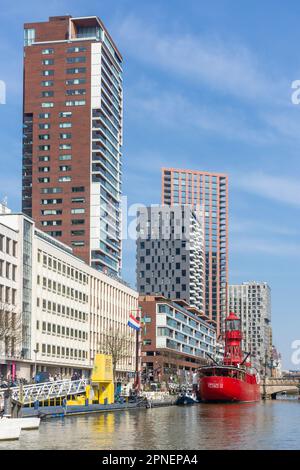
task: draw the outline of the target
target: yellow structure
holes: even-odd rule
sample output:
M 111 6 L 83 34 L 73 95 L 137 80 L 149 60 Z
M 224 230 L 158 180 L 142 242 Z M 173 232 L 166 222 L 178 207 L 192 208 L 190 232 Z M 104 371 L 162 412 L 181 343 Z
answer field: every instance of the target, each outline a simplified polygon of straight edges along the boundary
M 114 393 L 113 372 L 112 355 L 96 354 L 91 379 L 91 384 L 86 386 L 86 394 L 78 396 L 73 400 L 68 400 L 67 404 L 70 405 L 99 404 L 110 404 L 114 403 Z

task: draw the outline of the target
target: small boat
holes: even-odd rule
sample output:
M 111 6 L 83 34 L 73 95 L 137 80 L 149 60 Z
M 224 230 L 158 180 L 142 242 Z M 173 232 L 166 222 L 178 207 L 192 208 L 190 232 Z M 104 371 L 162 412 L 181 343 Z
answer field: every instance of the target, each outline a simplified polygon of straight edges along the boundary
M 180 406 L 193 405 L 198 403 L 196 399 L 191 395 L 187 393 L 184 393 L 180 395 L 174 404 Z
M 8 423 L 9 420 L 4 419 L 6 420 L 1 419 L 0 422 L 0 441 L 11 440 L 15 440 L 19 439 L 21 431 L 21 429 L 20 425 L 13 423 Z
M 4 421 L 8 423 L 8 424 L 12 424 L 20 426 L 22 430 L 29 430 L 38 429 L 40 424 L 40 418 L 38 417 L 12 418 L 7 417 L 3 417 L 0 421 L 0 422 Z
M 249 353 L 243 360 L 243 355 L 241 349 L 242 334 L 240 321 L 234 313 L 230 313 L 226 320 L 225 335 L 225 348 L 223 364 L 219 364 L 214 360 L 215 364 L 208 366 L 201 367 L 199 370 L 200 374 L 199 384 L 201 400 L 205 402 L 252 402 L 259 401 L 261 396 L 260 391 L 259 376 L 256 370 L 252 368 L 250 362 L 246 362 L 249 356 Z

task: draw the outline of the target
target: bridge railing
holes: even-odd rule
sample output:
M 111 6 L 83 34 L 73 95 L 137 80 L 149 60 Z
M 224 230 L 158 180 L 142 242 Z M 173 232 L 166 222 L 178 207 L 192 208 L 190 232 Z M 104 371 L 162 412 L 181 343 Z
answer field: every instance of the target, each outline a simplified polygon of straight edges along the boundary
M 88 384 L 88 379 L 80 379 L 78 380 L 65 380 L 36 384 L 14 387 L 10 388 L 12 399 L 21 403 L 26 404 L 32 403 L 37 400 L 40 401 L 47 400 L 52 398 L 67 397 L 67 396 L 80 394 L 85 392 L 86 385 Z M 3 395 L 4 391 L 2 389 L 1 394 Z

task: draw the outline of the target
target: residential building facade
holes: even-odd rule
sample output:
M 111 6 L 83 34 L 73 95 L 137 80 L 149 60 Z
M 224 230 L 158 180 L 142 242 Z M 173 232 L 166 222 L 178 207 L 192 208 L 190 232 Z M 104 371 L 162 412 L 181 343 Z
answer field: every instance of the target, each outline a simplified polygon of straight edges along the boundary
M 228 178 L 226 174 L 169 168 L 162 168 L 162 203 L 166 205 L 190 205 L 196 210 L 202 210 L 204 213 L 204 220 L 203 233 L 205 244 L 205 281 L 204 286 L 205 312 L 207 316 L 217 322 L 218 329 L 218 333 L 222 330 L 222 326 L 227 310 L 228 262 Z
M 242 347 L 245 352 L 251 352 L 252 357 L 252 361 L 257 368 L 264 372 L 266 365 L 270 363 L 272 355 L 272 340 L 271 317 L 271 290 L 269 286 L 266 282 L 261 282 L 251 281 L 229 286 L 229 308 L 228 312 L 232 311 L 240 317 L 241 321 L 243 337 L 242 343 Z
M 205 319 L 201 312 L 191 307 L 184 301 L 171 301 L 162 296 L 139 295 L 139 305 L 142 310 L 142 377 L 144 381 L 162 380 L 166 381 L 171 380 L 176 376 L 185 381 L 191 381 L 192 375 L 198 367 L 209 362 L 209 356 L 215 357 L 216 349 L 216 331 L 214 323 Z
M 122 56 L 101 20 L 95 16 L 75 18 L 68 16 L 58 16 L 42 22 L 24 24 L 24 60 L 23 165 L 22 211 L 36 221 L 37 227 L 73 248 L 74 253 L 96 269 L 119 276 L 121 268 L 121 212 L 122 148 L 123 116 Z
M 127 351 L 117 364 L 116 379 L 124 378 L 129 374 L 133 374 L 135 367 L 135 335 L 127 325 L 129 314 L 138 308 L 138 293 L 122 282 L 93 268 L 74 255 L 71 248 L 37 228 L 33 220 L 22 214 L 0 214 L 0 258 L 4 276 L 0 276 L 0 293 L 5 302 L 5 310 L 8 303 L 13 305 L 13 311 L 20 312 L 21 319 L 20 328 L 20 342 L 18 350 L 12 351 L 7 347 L 1 357 L 1 371 L 4 376 L 14 374 L 29 379 L 38 371 L 46 371 L 69 378 L 75 372 L 88 376 L 97 352 L 110 353 L 107 339 L 113 332 L 126 336 Z M 11 291 L 6 293 L 7 287 Z M 16 266 L 14 275 L 13 267 Z
M 137 215 L 137 289 L 141 295 L 162 295 L 170 299 L 184 299 L 192 306 L 203 312 L 204 308 L 204 257 L 203 224 L 195 212 L 189 206 L 150 206 L 139 208 Z

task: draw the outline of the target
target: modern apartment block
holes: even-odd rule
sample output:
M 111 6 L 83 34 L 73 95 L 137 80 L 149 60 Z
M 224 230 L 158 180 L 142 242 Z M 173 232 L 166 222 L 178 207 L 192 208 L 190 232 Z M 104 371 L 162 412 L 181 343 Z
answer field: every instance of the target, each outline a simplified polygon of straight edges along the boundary
M 241 319 L 243 337 L 242 346 L 245 352 L 251 352 L 254 364 L 263 371 L 267 357 L 268 364 L 272 356 L 272 340 L 271 317 L 271 290 L 266 282 L 259 282 L 253 281 L 251 282 L 245 282 L 241 284 L 229 286 L 229 310 L 237 314 Z
M 171 207 L 165 206 L 140 207 L 137 214 L 137 289 L 141 295 L 162 295 L 169 299 L 182 299 L 203 313 L 204 307 L 203 291 L 204 287 L 204 262 L 203 258 L 204 252 L 203 229 L 200 217 L 190 207 L 180 206 Z
M 227 307 L 228 263 L 228 178 L 226 174 L 168 168 L 162 168 L 162 203 L 166 205 L 190 205 L 195 209 L 204 211 L 204 222 L 203 231 L 205 243 L 205 281 L 204 285 L 205 313 L 208 317 L 216 321 L 218 326 L 218 333 L 222 328 L 222 323 L 226 315 Z
M 74 371 L 88 375 L 97 352 L 109 353 L 108 342 L 112 335 L 119 335 L 126 338 L 127 353 L 119 362 L 117 368 L 117 378 L 124 378 L 128 373 L 133 374 L 135 367 L 135 333 L 127 325 L 129 314 L 138 309 L 138 293 L 124 283 L 93 268 L 74 255 L 71 248 L 37 228 L 33 220 L 22 214 L 0 214 L 0 372 L 4 375 L 16 373 L 18 377 L 31 378 L 35 371 L 47 371 L 69 377 Z M 22 318 L 13 331 L 5 332 L 5 338 L 1 336 L 3 316 L 13 314 Z
M 118 276 L 121 268 L 121 219 L 122 141 L 123 114 L 122 57 L 110 35 L 100 19 L 94 16 L 75 18 L 68 16 L 56 16 L 44 22 L 28 23 L 24 24 L 24 94 L 23 117 L 23 170 L 22 211 L 36 221 L 37 227 L 73 248 L 75 254 L 97 269 Z
M 139 305 L 142 309 L 143 326 L 142 329 L 142 365 L 144 373 L 143 378 L 150 381 L 157 380 L 166 380 L 165 375 L 172 376 L 177 375 L 181 376 L 184 381 L 191 379 L 191 373 L 196 371 L 199 366 L 207 363 L 208 359 L 207 353 L 211 356 L 215 357 L 216 347 L 216 331 L 214 326 L 200 317 L 200 313 L 183 301 L 173 302 L 162 296 L 147 296 L 140 295 L 139 300 Z

